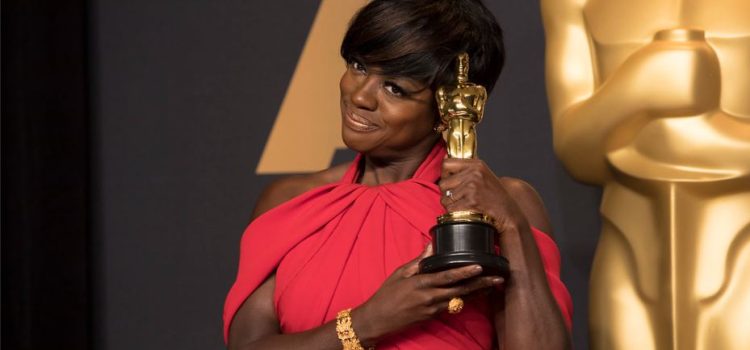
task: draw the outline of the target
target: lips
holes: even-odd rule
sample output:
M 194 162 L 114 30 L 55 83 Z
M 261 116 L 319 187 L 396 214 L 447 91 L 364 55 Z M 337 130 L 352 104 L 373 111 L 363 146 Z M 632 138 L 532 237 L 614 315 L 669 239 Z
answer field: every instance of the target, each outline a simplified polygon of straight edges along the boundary
M 369 120 L 357 114 L 347 110 L 344 114 L 344 124 L 349 128 L 355 131 L 364 132 L 369 132 L 378 129 L 378 125 L 374 124 Z

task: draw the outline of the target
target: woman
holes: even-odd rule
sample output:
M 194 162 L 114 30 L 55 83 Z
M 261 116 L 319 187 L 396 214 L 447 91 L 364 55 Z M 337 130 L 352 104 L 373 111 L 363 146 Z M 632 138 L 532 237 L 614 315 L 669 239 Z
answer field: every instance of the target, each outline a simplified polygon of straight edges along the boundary
M 492 90 L 504 60 L 500 29 L 491 13 L 477 0 L 374 0 L 355 15 L 340 49 L 348 67 L 341 79 L 342 136 L 347 146 L 360 153 L 354 162 L 309 175 L 281 179 L 265 190 L 256 206 L 255 219 L 244 233 L 238 278 L 228 296 L 224 314 L 226 339 L 230 349 L 355 349 L 377 346 L 386 349 L 560 349 L 569 347 L 570 297 L 559 279 L 559 255 L 553 241 L 541 231 L 550 232 L 547 216 L 536 191 L 520 180 L 498 177 L 480 160 L 446 159 L 434 97 L 436 87 L 455 81 L 454 60 L 461 51 L 470 56 L 470 80 Z M 501 250 L 513 267 L 509 282 L 495 276 L 482 276 L 479 266 L 469 266 L 431 274 L 418 274 L 418 261 L 431 254 L 429 229 L 444 210 L 477 210 L 495 218 Z M 467 304 L 460 313 L 446 313 L 450 299 L 463 296 Z

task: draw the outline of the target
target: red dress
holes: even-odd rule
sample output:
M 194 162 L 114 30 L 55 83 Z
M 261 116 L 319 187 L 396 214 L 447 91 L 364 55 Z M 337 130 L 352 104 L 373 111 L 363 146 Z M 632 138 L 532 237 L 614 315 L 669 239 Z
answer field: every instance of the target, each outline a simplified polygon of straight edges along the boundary
M 226 341 L 230 324 L 236 312 L 248 296 L 276 269 L 274 304 L 283 333 L 299 332 L 314 328 L 334 319 L 338 311 L 359 306 L 376 292 L 386 278 L 397 268 L 418 256 L 430 241 L 429 230 L 444 211 L 440 203 L 440 192 L 437 184 L 445 151 L 445 146 L 438 142 L 410 180 L 370 187 L 356 183 L 360 154 L 339 182 L 315 188 L 261 215 L 248 226 L 242 238 L 238 276 L 227 297 L 224 310 L 224 335 Z M 444 314 L 379 342 L 377 349 L 492 349 L 494 339 L 494 330 L 487 300 L 468 301 L 462 313 L 452 315 Z M 571 297 L 559 277 L 560 257 L 556 245 L 546 234 L 532 228 L 546 270 L 548 283 L 570 328 L 572 306 Z

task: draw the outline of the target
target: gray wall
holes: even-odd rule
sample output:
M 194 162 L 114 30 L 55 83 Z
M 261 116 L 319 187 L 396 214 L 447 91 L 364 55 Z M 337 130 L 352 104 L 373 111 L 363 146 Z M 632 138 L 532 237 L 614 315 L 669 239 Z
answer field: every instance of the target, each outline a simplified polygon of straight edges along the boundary
M 94 0 L 90 12 L 90 50 L 94 160 L 92 164 L 94 235 L 95 346 L 99 349 L 222 349 L 221 314 L 224 296 L 233 281 L 237 263 L 239 239 L 259 192 L 273 177 L 255 175 L 254 171 L 319 3 L 306 1 L 116 1 Z M 586 349 L 586 308 L 588 273 L 599 226 L 597 211 L 599 191 L 573 182 L 553 156 L 543 77 L 544 43 L 538 3 L 518 0 L 514 1 L 487 1 L 505 29 L 508 54 L 507 66 L 487 108 L 488 114 L 480 128 L 480 155 L 498 174 L 520 177 L 533 184 L 542 195 L 550 212 L 563 258 L 563 277 L 574 297 L 574 337 L 576 349 Z

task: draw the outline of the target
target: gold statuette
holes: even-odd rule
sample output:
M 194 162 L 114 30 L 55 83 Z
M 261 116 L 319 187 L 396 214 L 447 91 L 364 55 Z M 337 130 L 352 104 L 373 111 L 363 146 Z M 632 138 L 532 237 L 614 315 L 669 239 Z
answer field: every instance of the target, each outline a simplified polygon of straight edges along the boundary
M 450 158 L 473 159 L 477 157 L 476 125 L 482 120 L 487 96 L 486 88 L 468 81 L 469 63 L 469 57 L 467 53 L 462 53 L 456 59 L 456 85 L 440 86 L 435 93 L 441 120 L 448 127 L 445 133 L 448 154 Z M 492 220 L 484 214 L 471 211 L 458 211 L 448 213 L 437 218 L 439 223 L 450 222 L 484 222 L 492 225 Z
M 435 254 L 422 260 L 420 264 L 420 271 L 428 273 L 475 264 L 482 266 L 484 274 L 507 277 L 509 272 L 507 259 L 495 254 L 495 241 L 497 234 L 492 218 L 482 213 L 473 211 L 456 211 L 447 213 L 437 218 L 438 224 L 431 229 Z M 486 88 L 468 81 L 469 57 L 467 53 L 462 53 L 457 57 L 456 68 L 457 77 L 455 85 L 441 86 L 436 90 L 436 98 L 441 119 L 448 128 L 444 134 L 447 146 L 447 152 L 450 158 L 467 159 L 475 159 L 477 154 L 476 149 L 477 144 L 475 127 L 482 119 L 487 95 Z M 450 310 L 454 313 L 460 311 L 455 301 Z M 451 191 L 447 191 L 445 195 L 450 197 Z
M 444 124 L 448 126 L 446 137 L 447 149 L 450 158 L 471 159 L 476 158 L 476 132 L 475 127 L 482 119 L 487 96 L 486 90 L 483 86 L 468 82 L 469 60 L 468 54 L 462 52 L 457 59 L 457 85 L 441 86 L 436 93 L 436 98 L 441 119 Z

